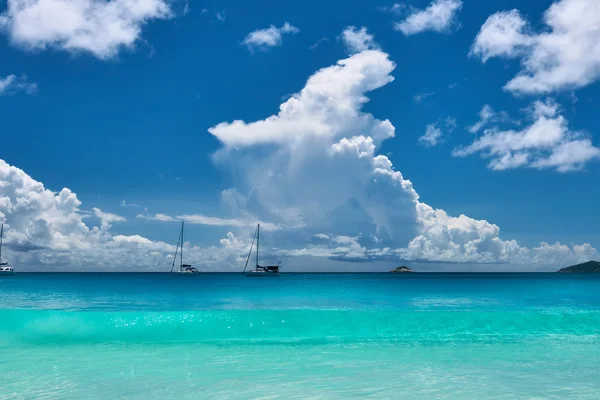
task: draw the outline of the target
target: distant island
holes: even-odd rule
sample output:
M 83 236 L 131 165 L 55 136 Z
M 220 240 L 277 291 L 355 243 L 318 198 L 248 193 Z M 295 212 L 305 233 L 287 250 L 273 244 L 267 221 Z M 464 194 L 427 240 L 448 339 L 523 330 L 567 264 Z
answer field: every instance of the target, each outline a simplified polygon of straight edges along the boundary
M 400 266 L 388 272 L 395 273 L 408 273 L 413 272 L 411 269 L 405 266 Z
M 596 261 L 587 262 L 563 268 L 556 272 L 563 273 L 600 273 L 600 262 Z

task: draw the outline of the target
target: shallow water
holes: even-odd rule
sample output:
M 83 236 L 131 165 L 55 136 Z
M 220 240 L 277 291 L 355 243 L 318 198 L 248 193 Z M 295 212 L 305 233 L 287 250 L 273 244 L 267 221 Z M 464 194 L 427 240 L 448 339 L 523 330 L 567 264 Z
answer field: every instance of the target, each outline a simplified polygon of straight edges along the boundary
M 278 278 L 252 279 L 236 274 L 210 274 L 187 277 L 155 274 L 21 274 L 13 277 L 0 277 L 0 364 L 0 399 L 156 399 L 161 398 L 260 399 L 439 398 L 600 399 L 600 276 L 551 274 L 287 274 Z

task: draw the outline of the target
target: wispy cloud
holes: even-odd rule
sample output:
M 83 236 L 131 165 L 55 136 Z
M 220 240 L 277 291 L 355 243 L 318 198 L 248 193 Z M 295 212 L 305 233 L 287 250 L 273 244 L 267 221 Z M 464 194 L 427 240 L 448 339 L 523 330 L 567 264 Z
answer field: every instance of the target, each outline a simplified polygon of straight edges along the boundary
M 310 46 L 309 45 L 310 50 L 313 50 L 320 46 L 322 44 L 330 42 L 328 41 L 330 40 L 326 37 L 325 37 L 320 38 L 320 39 Z
M 267 49 L 267 48 L 281 45 L 284 34 L 297 34 L 300 30 L 286 21 L 284 25 L 278 28 L 272 24 L 269 28 L 256 30 L 248 34 L 242 42 L 242 45 L 247 46 L 250 51 L 254 51 L 256 49 Z
M 490 123 L 495 123 L 511 121 L 509 115 L 504 111 L 497 113 L 492 109 L 492 107 L 486 104 L 482 108 L 479 114 L 480 120 L 472 125 L 467 127 L 467 130 L 471 133 L 476 133 Z
M 120 204 L 121 207 L 132 208 L 138 208 L 141 206 L 139 205 L 134 203 L 130 203 L 125 200 L 122 200 Z
M 387 12 L 392 13 L 397 15 L 401 15 L 408 7 L 408 6 L 402 3 L 396 3 L 391 6 L 388 6 L 378 7 L 379 10 L 383 12 Z
M 222 10 L 224 11 L 216 12 L 215 14 L 215 18 L 216 16 L 217 20 L 221 22 L 225 22 L 226 18 L 226 10 Z
M 432 147 L 437 145 L 443 142 L 444 133 L 439 126 L 439 122 L 435 122 L 437 123 L 427 125 L 425 134 L 418 139 L 419 143 L 427 147 Z M 456 120 L 452 117 L 448 117 L 444 122 L 445 129 L 448 134 L 452 132 L 456 127 Z
M 0 95 L 7 95 L 14 94 L 18 92 L 23 92 L 27 94 L 33 94 L 37 92 L 37 83 L 28 82 L 27 77 L 18 77 L 15 75 L 9 75 L 4 78 L 0 78 Z
M 152 215 L 142 214 L 138 214 L 135 218 L 154 221 L 169 222 L 176 222 L 183 221 L 187 223 L 194 224 L 212 226 L 221 226 L 242 228 L 256 226 L 257 222 L 261 224 L 261 228 L 271 231 L 281 229 L 276 225 L 271 223 L 251 220 L 231 219 L 209 216 L 198 214 L 192 214 L 178 215 L 174 217 L 160 213 Z
M 416 104 L 420 104 L 430 97 L 434 95 L 434 92 L 425 92 L 423 93 L 419 93 L 414 96 L 413 99 Z

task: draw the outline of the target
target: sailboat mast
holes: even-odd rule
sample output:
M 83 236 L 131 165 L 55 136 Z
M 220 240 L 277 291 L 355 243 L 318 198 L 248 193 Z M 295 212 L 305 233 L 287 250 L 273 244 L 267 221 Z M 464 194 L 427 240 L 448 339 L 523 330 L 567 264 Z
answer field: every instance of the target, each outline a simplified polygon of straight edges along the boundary
M 184 223 L 182 220 L 181 233 L 181 242 L 180 261 L 180 271 L 182 270 L 183 266 L 183 254 L 184 236 Z
M 2 223 L 0 230 L 0 264 L 2 261 L 2 253 L 3 235 L 3 225 Z
M 173 272 L 174 267 L 178 253 L 181 238 L 181 234 L 178 238 L 178 241 L 176 247 L 176 252 L 175 252 L 173 261 L 172 265 L 171 272 Z
M 259 242 L 260 228 L 260 224 L 258 224 L 257 231 L 257 243 L 256 260 L 256 265 L 258 268 L 259 264 Z

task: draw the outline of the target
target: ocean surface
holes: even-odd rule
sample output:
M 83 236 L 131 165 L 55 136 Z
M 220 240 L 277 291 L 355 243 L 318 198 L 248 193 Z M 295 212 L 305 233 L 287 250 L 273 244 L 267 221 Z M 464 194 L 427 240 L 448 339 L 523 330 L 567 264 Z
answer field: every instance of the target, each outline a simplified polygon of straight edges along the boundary
M 0 399 L 354 399 L 600 399 L 600 275 L 550 274 L 283 274 L 278 278 L 248 278 L 239 274 L 206 274 L 195 276 L 172 276 L 168 274 L 22 274 L 0 278 Z

